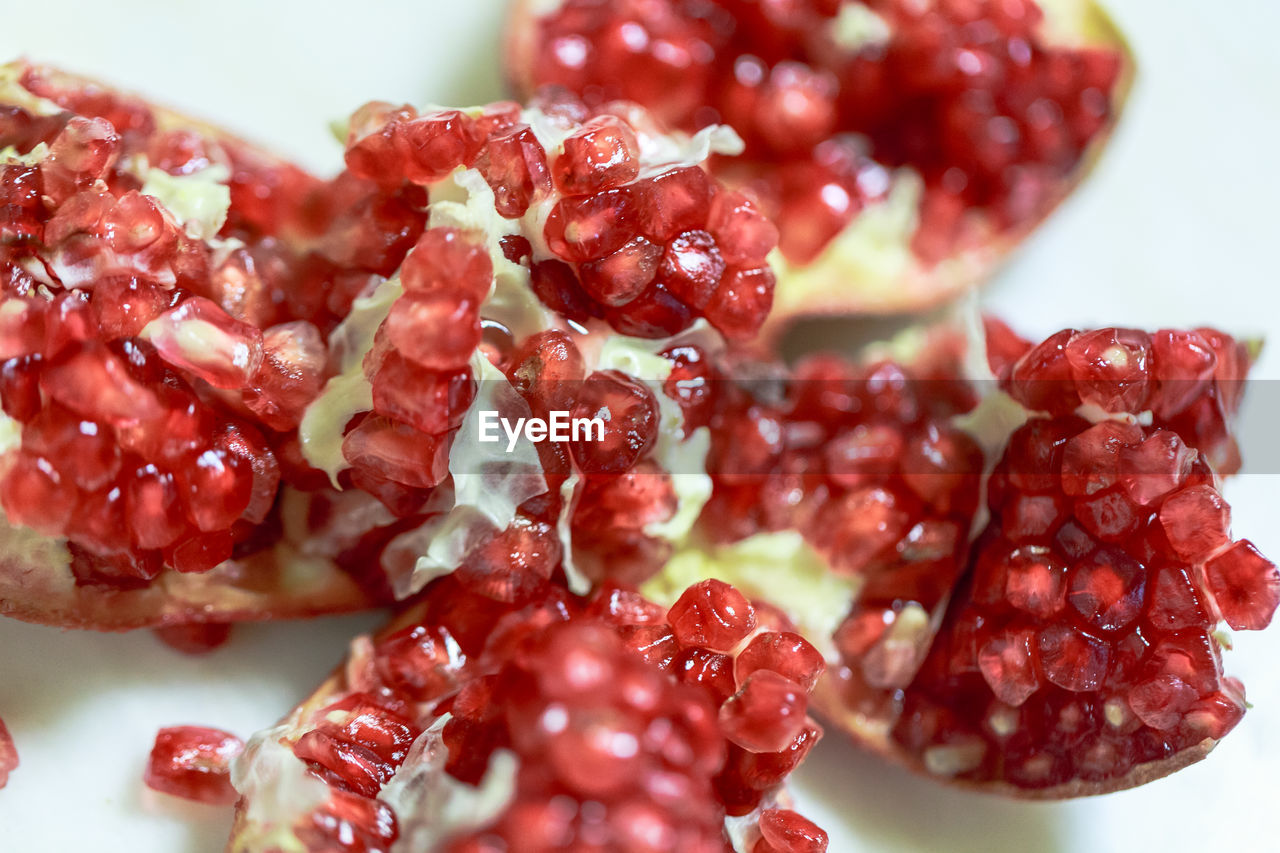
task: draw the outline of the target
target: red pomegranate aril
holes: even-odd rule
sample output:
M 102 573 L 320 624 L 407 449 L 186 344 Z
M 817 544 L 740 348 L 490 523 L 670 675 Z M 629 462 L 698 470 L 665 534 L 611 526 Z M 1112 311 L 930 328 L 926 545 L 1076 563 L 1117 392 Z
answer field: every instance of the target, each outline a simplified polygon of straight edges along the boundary
M 1185 445 L 1177 434 L 1169 431 L 1161 431 L 1151 436 L 1135 447 L 1126 447 L 1120 451 L 1120 467 L 1122 472 L 1119 481 L 1132 501 L 1142 506 L 1151 504 L 1179 487 L 1190 474 L 1195 458 L 1195 453 Z
M 39 165 L 44 193 L 56 203 L 61 203 L 79 190 L 89 187 L 104 176 L 113 164 L 121 149 L 121 140 L 112 124 L 102 118 L 72 117 L 51 144 L 49 154 Z
M 391 777 L 394 771 L 391 764 L 363 745 L 344 741 L 319 731 L 310 731 L 303 735 L 294 746 L 294 753 L 312 768 L 318 770 L 324 779 L 344 790 L 363 797 L 372 798 Z
M 171 473 L 157 469 L 154 465 L 146 465 L 134 472 L 127 482 L 125 493 L 126 513 L 132 532 L 133 541 L 136 546 L 143 549 L 163 548 L 175 540 L 185 527 L 185 518 L 179 503 L 177 487 Z
M 688 588 L 669 610 L 668 619 L 679 642 L 686 646 L 700 646 L 719 651 L 730 652 L 754 629 L 756 622 L 754 610 L 742 594 L 724 582 L 714 579 L 706 579 Z
M 1042 685 L 1034 663 L 1033 650 L 1035 641 L 1034 632 L 1028 628 L 1010 628 L 990 638 L 978 651 L 978 664 L 984 678 L 997 698 L 1008 705 L 1016 707 L 1024 703 Z
M 144 775 L 146 785 L 155 790 L 193 801 L 212 804 L 230 804 L 236 800 L 237 795 L 230 782 L 229 762 L 244 749 L 244 742 L 236 736 L 220 730 L 195 726 L 178 726 L 161 729 L 158 733 Z
M 19 766 L 19 757 L 13 740 L 4 722 L 0 719 L 0 790 L 6 785 L 12 772 Z
M 427 295 L 407 294 L 396 300 L 384 324 L 389 342 L 407 359 L 429 369 L 447 371 L 465 366 L 482 339 L 478 303 L 469 298 L 446 292 L 436 292 Z
M 1159 511 L 1159 519 L 1170 544 L 1180 557 L 1189 560 L 1201 559 L 1230 542 L 1230 509 L 1218 491 L 1211 486 L 1190 486 L 1166 498 Z
M 523 216 L 533 202 L 551 193 L 552 182 L 545 152 L 528 125 L 519 124 L 507 131 L 490 137 L 485 148 L 477 160 L 476 166 L 495 193 L 495 210 L 504 217 L 513 218 Z
M 50 397 L 82 415 L 95 420 L 105 420 L 117 426 L 132 421 L 148 421 L 160 417 L 161 411 L 155 393 L 130 377 L 123 363 L 103 347 L 95 345 L 84 348 L 66 361 L 46 367 L 41 377 L 41 388 Z
M 261 365 L 250 381 L 250 386 L 244 393 L 244 404 L 269 427 L 279 430 L 293 429 L 298 425 L 306 408 L 320 394 L 326 369 L 327 351 L 319 331 L 311 322 L 298 320 L 273 326 L 263 331 L 263 357 Z
M 352 853 L 377 853 L 388 850 L 398 837 L 398 832 L 394 812 L 385 804 L 341 790 L 331 790 L 329 801 L 311 813 L 307 824 L 297 829 L 297 837 L 309 850 L 337 849 Z
M 567 195 L 583 195 L 622 185 L 634 180 L 639 170 L 638 156 L 639 146 L 635 133 L 625 122 L 612 116 L 601 116 L 589 121 L 564 139 L 562 150 L 553 163 L 552 172 L 557 187 Z
M 1203 394 L 1213 378 L 1218 359 L 1213 347 L 1196 331 L 1160 330 L 1151 335 L 1152 357 L 1152 369 L 1155 381 L 1151 400 L 1153 412 L 1157 417 L 1166 418 L 1177 415 Z
M 750 752 L 762 753 L 777 752 L 786 748 L 804 727 L 807 701 L 804 689 L 783 675 L 767 670 L 760 670 L 749 676 L 738 692 L 721 706 L 719 717 L 721 729 L 730 741 Z
M 713 235 L 726 263 L 730 265 L 758 265 L 778 243 L 778 228 L 747 197 L 737 192 L 722 192 L 712 200 L 707 228 Z
M 1038 654 L 1041 667 L 1047 681 L 1070 691 L 1081 692 L 1096 690 L 1107 674 L 1109 652 L 1103 642 L 1066 626 L 1052 625 L 1041 630 L 1038 636 Z
M 619 473 L 628 469 L 652 446 L 657 436 L 659 411 L 653 392 L 638 381 L 619 371 L 595 371 L 583 382 L 572 410 L 573 418 L 600 419 L 604 424 L 602 440 L 596 440 L 598 435 L 587 435 L 578 440 L 572 440 L 569 445 L 574 458 L 586 473 Z
M 1208 560 L 1204 566 L 1208 586 L 1224 619 L 1233 630 L 1260 630 L 1269 624 L 1280 600 L 1280 574 L 1273 563 L 1265 558 L 1249 540 L 1240 540 L 1229 548 Z
M 753 673 L 760 670 L 769 670 L 779 673 L 808 690 L 812 689 L 825 668 L 825 663 L 820 652 L 807 640 L 795 633 L 767 631 L 757 634 L 736 657 L 734 670 L 737 683 L 741 684 Z
M 760 816 L 760 827 L 761 837 L 751 853 L 825 853 L 828 845 L 828 834 L 812 822 L 795 812 L 787 809 L 765 809 Z
M 737 341 L 750 340 L 759 330 L 772 305 L 776 280 L 773 272 L 767 266 L 742 270 L 731 270 L 726 273 L 705 308 L 706 316 L 713 326 L 728 338 Z
M 677 297 L 696 308 L 704 309 L 722 278 L 727 267 L 713 237 L 705 231 L 687 231 L 678 235 L 668 243 L 658 271 L 666 288 Z
M 48 459 L 22 454 L 13 461 L 0 486 L 0 496 L 7 518 L 11 521 L 50 535 L 58 535 L 66 524 L 75 505 L 76 493 L 73 485 L 65 480 Z
M 211 301 L 200 297 L 193 297 L 149 323 L 140 335 L 155 347 L 160 356 L 171 364 L 200 378 L 219 388 L 242 388 L 262 364 L 263 340 L 261 330 L 236 320 Z
M 400 267 L 400 278 L 406 292 L 425 295 L 440 294 L 465 297 L 478 302 L 488 296 L 491 287 L 493 272 L 492 263 L 486 251 L 465 233 L 453 228 L 431 228 L 424 232 Z
M 345 436 L 343 442 L 343 456 L 354 466 L 400 484 L 416 488 L 430 488 L 440 483 L 448 473 L 448 444 L 441 437 L 424 434 L 403 423 L 381 416 L 368 416 Z
M 154 629 L 155 636 L 171 648 L 188 655 L 203 655 L 223 646 L 227 643 L 230 637 L 231 627 L 230 623 L 209 622 L 211 623 L 188 623 L 168 626 Z
M 1114 631 L 1126 627 L 1136 619 L 1142 606 L 1145 578 L 1145 568 L 1125 552 L 1112 548 L 1101 548 L 1076 566 L 1070 577 L 1067 600 L 1089 624 L 1103 631 Z
M 661 281 L 656 281 L 639 296 L 624 306 L 604 310 L 604 316 L 617 332 L 635 337 L 656 338 L 673 336 L 689 327 L 695 320 L 694 309 L 673 295 Z
M 407 360 L 396 351 L 389 352 L 372 380 L 374 412 L 407 424 L 429 435 L 443 433 L 460 424 L 474 398 L 475 384 L 468 369 L 442 372 L 426 369 Z
M 470 166 L 479 149 L 480 141 L 471 118 L 457 110 L 444 110 L 404 122 L 401 129 L 408 155 L 405 162 L 405 177 L 410 181 L 423 184 L 439 180 L 460 165 Z
M 551 251 L 563 260 L 579 263 L 605 257 L 623 246 L 634 234 L 634 208 L 629 189 L 624 187 L 599 192 L 592 195 L 562 199 L 550 211 L 544 227 L 544 236 Z
M 1038 618 L 1048 618 L 1060 610 L 1065 600 L 1068 567 L 1047 548 L 1031 546 L 1014 550 L 1008 554 L 1005 594 L 1010 604 Z
M 229 531 L 217 531 L 210 533 L 198 533 L 180 541 L 165 552 L 165 563 L 181 573 L 200 573 L 209 571 L 232 557 L 234 542 Z
M 538 410 L 567 409 L 571 404 L 584 376 L 584 360 L 574 341 L 567 333 L 557 330 L 546 330 L 530 336 L 521 343 L 511 358 L 511 366 L 508 371 L 509 377 L 515 388 Z
M 715 226 L 706 226 L 714 196 L 717 201 L 723 193 L 717 195 L 715 186 L 705 170 L 697 166 L 688 166 L 670 170 L 652 178 L 638 182 L 632 191 L 637 207 L 637 219 L 644 234 L 657 243 L 664 244 L 681 232 L 706 227 L 720 238 L 721 231 L 717 231 Z M 739 232 L 735 226 L 724 236 L 730 240 Z
M 594 299 L 604 305 L 611 306 L 625 305 L 638 297 L 649 285 L 658 273 L 659 263 L 663 256 L 663 248 L 637 236 L 608 256 L 582 264 L 579 271 L 582 288 Z

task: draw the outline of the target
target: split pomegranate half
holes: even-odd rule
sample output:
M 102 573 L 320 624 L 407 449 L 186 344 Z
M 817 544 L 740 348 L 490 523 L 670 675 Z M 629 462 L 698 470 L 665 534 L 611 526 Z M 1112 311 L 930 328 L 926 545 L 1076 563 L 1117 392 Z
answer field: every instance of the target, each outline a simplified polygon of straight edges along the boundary
M 306 615 L 363 606 L 369 599 L 352 579 L 336 569 L 320 541 L 283 515 L 306 517 L 310 498 L 292 488 L 309 482 L 292 433 L 327 372 L 325 319 L 296 285 L 306 248 L 325 223 L 319 181 L 231 136 L 90 81 L 23 62 L 0 67 L 0 396 L 0 499 L 6 519 L 0 529 L 0 613 L 52 624 L 113 629 L 180 622 Z
M 376 636 L 357 638 L 347 663 L 281 723 L 255 736 L 232 771 L 240 799 L 230 850 L 282 849 L 377 851 L 396 845 L 422 851 L 559 850 L 591 845 L 602 849 L 722 851 L 727 848 L 764 853 L 826 850 L 826 833 L 786 807 L 782 783 L 822 734 L 806 713 L 807 697 L 822 667 L 821 657 L 806 641 L 761 624 L 747 600 L 727 585 L 708 580 L 690 589 L 667 611 L 620 587 L 607 587 L 584 599 L 549 584 L 517 603 L 501 603 L 469 592 L 451 577 L 434 583 L 419 602 Z
M 730 0 L 628 0 L 621 2 L 516 0 L 507 31 L 508 74 L 518 92 L 528 94 L 545 85 L 564 86 L 593 104 L 622 97 L 643 104 L 669 125 L 691 131 L 716 122 L 732 126 L 745 140 L 744 157 L 715 159 L 712 174 L 755 198 L 781 229 L 776 308 L 765 334 L 770 338 L 795 317 L 808 314 L 909 311 L 932 305 L 983 279 L 1064 198 L 1090 167 L 1113 127 L 1132 77 L 1132 62 L 1122 38 L 1103 12 L 1089 0 L 949 0 L 932 4 L 897 0 L 804 0 L 797 2 Z

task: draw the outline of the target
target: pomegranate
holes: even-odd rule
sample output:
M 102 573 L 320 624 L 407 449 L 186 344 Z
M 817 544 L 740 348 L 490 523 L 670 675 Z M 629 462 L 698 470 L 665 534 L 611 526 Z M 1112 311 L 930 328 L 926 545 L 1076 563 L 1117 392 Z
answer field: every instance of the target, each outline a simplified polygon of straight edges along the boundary
M 7 784 L 10 774 L 19 766 L 19 758 L 12 738 L 4 722 L 0 719 L 0 789 Z
M 0 67 L 0 192 L 5 200 L 0 228 L 0 433 L 0 499 L 4 512 L 0 553 L 0 613 L 55 624 L 104 628 L 305 614 L 362 606 L 369 598 L 353 579 L 338 571 L 315 537 L 286 538 L 282 516 L 283 494 L 308 480 L 291 433 L 325 377 L 327 354 L 322 333 L 328 320 L 296 285 L 305 247 L 325 226 L 328 216 L 317 179 L 230 136 L 85 79 L 23 62 Z M 310 497 L 297 495 L 302 515 Z
M 1063 332 L 1034 347 L 1017 345 L 1006 328 L 992 324 L 993 358 L 1003 392 L 983 405 L 1017 406 L 1022 422 L 1010 435 L 986 484 L 988 520 L 973 546 L 925 660 L 909 682 L 887 691 L 864 671 L 847 665 L 834 670 L 820 702 L 862 740 L 936 776 L 1021 796 L 1060 797 L 1114 790 L 1154 779 L 1198 759 L 1238 723 L 1245 710 L 1242 684 L 1221 671 L 1219 620 L 1236 630 L 1264 628 L 1280 601 L 1280 573 L 1246 540 L 1233 541 L 1213 457 L 1238 460 L 1229 431 L 1249 357 L 1231 337 L 1209 330 L 1146 333 L 1123 329 Z
M 157 735 L 144 775 L 146 785 L 155 790 L 182 798 L 210 804 L 230 804 L 236 800 L 236 794 L 230 783 L 230 761 L 245 748 L 242 739 L 223 731 L 197 726 L 179 726 L 162 729 Z
M 716 122 L 732 125 L 746 144 L 743 158 L 715 158 L 711 172 L 756 200 L 781 228 L 777 305 L 766 336 L 798 315 L 834 312 L 890 312 L 923 308 L 981 280 L 1069 191 L 1088 169 L 1110 133 L 1132 76 L 1132 63 L 1122 38 L 1101 10 L 1088 0 L 1038 0 L 920 3 L 895 0 L 784 2 L 641 0 L 603 4 L 591 0 L 519 1 L 508 23 L 508 73 L 517 91 L 527 94 L 546 84 L 566 87 L 592 104 L 622 97 L 643 104 L 669 125 L 691 131 Z
M 501 603 L 469 592 L 452 577 L 435 581 L 424 597 L 377 636 L 355 640 L 348 663 L 279 725 L 256 736 L 232 772 L 241 799 L 230 850 L 285 846 L 314 850 L 387 850 L 394 844 L 418 850 L 562 850 L 590 844 L 604 849 L 755 850 L 826 850 L 826 835 L 809 821 L 778 805 L 783 781 L 822 734 L 806 715 L 807 695 L 823 666 L 819 654 L 800 638 L 780 639 L 735 589 L 707 580 L 683 594 L 669 612 L 623 587 L 607 586 L 585 599 L 548 584 L 519 602 Z

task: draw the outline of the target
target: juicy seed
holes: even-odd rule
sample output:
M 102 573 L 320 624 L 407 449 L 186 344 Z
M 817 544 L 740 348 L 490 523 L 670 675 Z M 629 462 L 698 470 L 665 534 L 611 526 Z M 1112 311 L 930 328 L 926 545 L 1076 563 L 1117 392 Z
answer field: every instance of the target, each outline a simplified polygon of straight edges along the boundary
M 180 726 L 162 729 L 157 735 L 144 775 L 145 784 L 152 789 L 186 799 L 211 804 L 231 804 L 238 796 L 230 782 L 230 761 L 244 749 L 244 742 L 237 737 L 221 730 L 194 726 Z
M 754 609 L 742 594 L 722 581 L 707 578 L 686 590 L 670 609 L 668 618 L 679 642 L 687 646 L 703 646 L 717 651 L 730 652 L 754 629 L 756 622 Z

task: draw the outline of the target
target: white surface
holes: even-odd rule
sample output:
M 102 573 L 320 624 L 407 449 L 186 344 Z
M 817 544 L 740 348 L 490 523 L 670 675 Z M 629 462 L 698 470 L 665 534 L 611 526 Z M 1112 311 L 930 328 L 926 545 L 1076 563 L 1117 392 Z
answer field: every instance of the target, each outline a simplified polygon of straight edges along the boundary
M 1114 11 L 1133 41 L 1144 71 L 1115 145 L 1090 182 L 1034 240 L 987 294 L 988 302 L 1016 324 L 1037 334 L 1073 324 L 1212 324 L 1280 337 L 1275 251 L 1280 62 L 1272 41 L 1280 30 L 1280 7 L 1269 0 L 1206 3 L 1112 0 Z M 368 99 L 475 103 L 499 95 L 496 33 L 503 2 L 366 2 L 327 8 L 321 2 L 229 0 L 213 5 L 158 0 L 7 0 L 0 16 L 0 58 L 26 54 L 114 81 L 222 122 L 321 169 L 335 169 L 339 156 L 326 125 Z M 218 851 L 230 820 L 226 811 L 181 805 L 143 791 L 139 775 L 156 728 L 194 721 L 247 734 L 274 721 L 338 660 L 349 636 L 378 622 L 370 616 L 238 629 L 230 645 L 206 659 L 185 659 L 143 633 L 125 637 L 67 633 L 0 620 L 0 714 L 16 736 L 23 764 L 0 794 L 0 849 L 29 851 Z M 1098 851 L 1275 849 L 1272 827 L 1280 784 L 1280 628 L 1263 635 L 1241 635 L 1226 664 L 1246 681 L 1255 708 L 1206 762 L 1140 790 L 1068 804 L 1024 804 L 953 792 L 860 755 L 832 732 L 800 775 L 799 801 L 832 834 L 832 850 Z M 1280 527 L 1271 522 L 1280 503 L 1280 466 L 1272 474 L 1241 477 L 1229 486 L 1237 529 L 1273 556 L 1280 554 Z M 1266 353 L 1255 375 L 1280 378 L 1279 346 Z M 1268 418 L 1252 436 L 1276 435 Z

